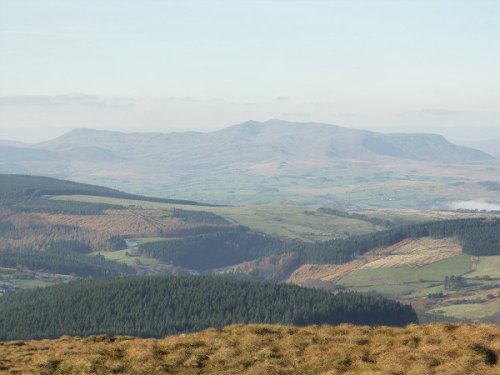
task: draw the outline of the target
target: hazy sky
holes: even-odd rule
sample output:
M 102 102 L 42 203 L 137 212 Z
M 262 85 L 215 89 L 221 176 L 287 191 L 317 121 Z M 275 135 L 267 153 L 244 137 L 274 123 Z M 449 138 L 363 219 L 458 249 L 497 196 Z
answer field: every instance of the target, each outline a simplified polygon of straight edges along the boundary
M 69 0 L 53 1 L 0 0 L 0 139 L 35 141 L 51 138 L 73 128 L 82 127 L 128 131 L 148 131 L 213 130 L 244 121 L 277 118 L 293 121 L 315 121 L 382 131 L 437 132 L 459 142 L 500 136 L 500 1 L 458 0 L 326 1 L 265 1 L 235 0 L 225 1 Z

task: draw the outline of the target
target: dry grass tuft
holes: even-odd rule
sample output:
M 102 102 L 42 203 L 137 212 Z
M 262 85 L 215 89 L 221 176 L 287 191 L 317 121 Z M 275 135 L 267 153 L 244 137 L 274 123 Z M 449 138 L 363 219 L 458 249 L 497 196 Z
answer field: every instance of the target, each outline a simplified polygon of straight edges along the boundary
M 111 337 L 104 335 L 82 338 L 63 337 L 56 340 L 41 340 L 6 342 L 0 343 L 0 373 L 43 374 L 158 374 L 162 373 L 193 374 L 228 374 L 233 373 L 256 374 L 425 374 L 500 374 L 500 327 L 491 325 L 461 325 L 455 324 L 411 325 L 404 328 L 394 328 L 384 327 L 374 328 L 346 325 L 301 327 L 259 324 L 255 325 L 236 325 L 185 335 L 170 336 L 163 339 L 143 339 L 127 337 Z

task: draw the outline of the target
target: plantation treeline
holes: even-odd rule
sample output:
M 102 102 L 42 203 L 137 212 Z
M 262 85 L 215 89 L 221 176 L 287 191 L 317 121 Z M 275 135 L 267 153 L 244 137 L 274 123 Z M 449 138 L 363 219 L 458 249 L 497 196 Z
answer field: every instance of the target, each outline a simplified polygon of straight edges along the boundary
M 62 214 L 75 215 L 98 215 L 103 213 L 103 211 L 110 209 L 123 209 L 123 206 L 101 203 L 96 203 L 72 201 L 63 201 L 34 197 L 27 201 L 18 201 L 3 205 L 4 207 L 8 207 L 15 212 L 36 213 Z
M 302 263 L 333 264 L 341 264 L 349 261 L 360 255 L 378 247 L 390 246 L 409 238 L 417 238 L 429 236 L 434 238 L 457 237 L 462 244 L 464 253 L 477 256 L 494 255 L 500 255 L 500 219 L 467 219 L 447 220 L 402 226 L 387 230 L 363 235 L 350 237 L 346 239 L 338 239 L 312 244 L 302 244 L 296 250 Z
M 74 226 L 55 224 L 34 220 L 30 215 L 26 214 L 11 216 L 11 212 L 7 210 L 0 210 L 0 267 L 16 268 L 25 270 L 40 271 L 63 274 L 72 274 L 83 277 L 96 276 L 117 275 L 132 272 L 131 268 L 100 256 L 87 255 L 95 248 L 110 250 L 122 249 L 126 247 L 126 241 L 121 237 L 84 229 Z M 15 220 L 15 224 L 8 219 Z
M 101 256 L 92 256 L 87 254 L 95 250 L 106 251 L 120 250 L 127 247 L 124 237 L 95 228 L 89 228 L 79 225 L 70 225 L 53 223 L 44 216 L 37 213 L 77 215 L 95 216 L 105 214 L 104 210 L 125 208 L 117 205 L 51 200 L 45 196 L 64 194 L 81 194 L 123 198 L 137 198 L 162 202 L 187 204 L 192 202 L 139 197 L 102 187 L 42 177 L 15 175 L 0 175 L 0 266 L 54 273 L 73 274 L 84 277 L 93 276 L 117 275 L 132 272 L 131 268 L 113 261 L 105 259 Z M 180 222 L 164 235 L 177 235 L 182 236 L 214 232 L 237 227 L 214 213 L 183 210 L 174 208 L 170 214 Z M 155 218 L 145 217 L 145 221 L 156 229 Z M 156 235 L 146 231 L 145 235 Z
M 57 274 L 71 274 L 82 277 L 92 277 L 118 275 L 134 273 L 128 265 L 105 259 L 102 255 L 85 255 L 71 250 L 67 247 L 58 249 L 57 247 L 42 251 L 14 251 L 8 250 L 0 252 L 0 267 L 28 269 L 31 270 L 44 271 Z
M 54 195 L 88 195 L 166 203 L 171 203 L 189 205 L 205 205 L 191 201 L 148 197 L 132 194 L 125 193 L 120 191 L 104 187 L 45 177 L 21 175 L 10 175 L 0 174 L 0 205 L 23 211 L 56 213 L 79 214 L 97 214 L 101 212 L 105 209 L 123 207 L 108 204 L 75 202 L 65 201 L 65 202 L 43 199 L 40 197 Z
M 187 224 L 199 224 L 222 225 L 226 225 L 230 223 L 227 220 L 220 216 L 210 212 L 186 210 L 174 208 L 172 212 L 174 217 L 180 218 L 184 222 Z
M 211 212 L 190 211 L 176 208 L 169 214 L 183 222 L 178 228 L 171 228 L 160 235 L 183 237 L 141 245 L 139 250 L 141 255 L 150 257 L 179 266 L 200 271 L 226 267 L 265 256 L 289 252 L 297 253 L 298 263 L 341 264 L 375 248 L 389 246 L 408 238 L 453 236 L 459 239 L 465 253 L 472 255 L 500 255 L 500 219 L 471 219 L 449 220 L 400 226 L 374 233 L 312 244 L 288 241 L 240 227 Z M 97 230 L 90 231 L 79 227 L 54 225 L 37 221 L 28 214 L 18 214 L 12 222 L 9 216 L 20 211 L 98 215 L 105 209 L 122 207 L 95 203 L 68 202 L 45 199 L 44 195 L 65 194 L 83 194 L 174 203 L 197 204 L 191 202 L 141 197 L 102 187 L 42 177 L 11 175 L 0 175 L 0 221 L 0 250 L 25 251 L 45 250 L 62 240 L 84 243 L 94 250 L 115 250 L 126 247 L 122 237 L 106 235 Z M 393 226 L 392 222 L 324 208 L 323 213 L 368 221 L 377 226 Z M 24 260 L 19 264 L 26 264 Z
M 343 293 L 334 295 L 324 291 L 302 288 L 297 286 L 262 283 L 207 276 L 186 277 L 128 277 L 109 279 L 99 279 L 49 287 L 33 291 L 18 292 L 0 297 L 0 340 L 39 338 L 54 338 L 63 335 L 76 335 L 83 336 L 101 333 L 113 335 L 131 335 L 145 337 L 160 337 L 170 334 L 200 330 L 210 327 L 220 327 L 234 323 L 289 323 L 299 325 L 348 322 L 353 324 L 402 326 L 417 321 L 416 314 L 412 307 L 379 297 L 354 293 Z
M 0 175 L 0 205 L 19 212 L 39 212 L 89 215 L 100 214 L 103 210 L 112 208 L 118 209 L 123 207 L 108 204 L 65 201 L 58 201 L 41 198 L 47 195 L 68 195 L 75 194 L 98 195 L 110 196 L 114 194 L 120 194 L 120 192 L 112 189 L 85 184 L 45 177 L 20 175 Z
M 283 240 L 275 237 L 250 231 L 246 228 L 241 227 L 231 230 L 145 244 L 140 246 L 141 254 L 183 267 L 200 271 L 225 267 L 264 256 L 279 254 L 285 252 L 297 252 L 299 264 L 313 263 L 318 264 L 341 264 L 351 261 L 356 257 L 376 248 L 390 246 L 409 238 L 431 237 L 440 238 L 454 236 L 458 238 L 462 245 L 464 253 L 472 255 L 500 255 L 500 219 L 479 219 L 470 219 L 448 220 L 402 226 L 383 231 L 352 237 L 308 244 Z
M 387 228 L 394 227 L 395 223 L 390 220 L 374 217 L 370 217 L 366 215 L 357 213 L 351 213 L 335 209 L 324 207 L 322 207 L 317 210 L 325 214 L 341 217 L 360 220 L 370 223 L 374 225 L 383 227 Z
M 139 247 L 142 255 L 151 257 L 186 268 L 201 271 L 225 267 L 271 254 L 283 251 L 289 246 L 287 242 L 265 234 L 253 232 L 244 227 L 240 227 L 235 229 L 200 235 L 145 244 Z
M 123 249 L 126 247 L 126 242 L 122 237 L 71 225 L 55 224 L 27 215 L 17 215 L 14 217 L 9 217 L 4 211 L 0 210 L 0 252 L 4 250 L 16 250 L 23 251 L 27 250 L 38 251 L 42 251 L 50 248 L 61 247 L 81 253 L 90 252 L 95 249 L 105 250 L 109 251 Z M 2 219 L 1 214 L 3 213 L 7 216 Z M 15 221 L 15 226 L 11 220 Z

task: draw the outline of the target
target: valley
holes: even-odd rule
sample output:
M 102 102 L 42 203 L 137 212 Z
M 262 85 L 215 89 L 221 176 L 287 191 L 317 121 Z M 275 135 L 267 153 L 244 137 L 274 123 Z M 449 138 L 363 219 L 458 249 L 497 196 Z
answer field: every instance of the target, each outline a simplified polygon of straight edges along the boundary
M 500 1 L 410 1 L 364 0 L 349 1 L 205 0 L 178 1 L 0 0 L 0 375 L 165 374 L 336 375 L 500 375 L 500 78 L 499 69 Z
M 175 201 L 128 195 L 120 192 L 56 180 L 4 175 L 0 226 L 3 232 L 0 242 L 0 283 L 3 293 L 36 287 L 66 283 L 93 275 L 171 275 L 214 274 L 293 284 L 335 292 L 347 290 L 378 294 L 414 305 L 421 319 L 496 322 L 500 317 L 499 301 L 500 275 L 495 265 L 500 253 L 492 241 L 489 255 L 464 253 L 464 242 L 449 229 L 442 229 L 450 235 L 432 234 L 435 229 L 425 229 L 428 222 L 440 222 L 461 225 L 460 220 L 469 219 L 473 229 L 482 220 L 496 227 L 498 220 L 495 215 L 478 212 L 377 208 L 354 211 L 343 211 L 327 208 L 302 208 L 294 206 L 209 206 L 190 201 Z M 462 285 L 450 288 L 446 286 L 445 279 L 451 277 L 463 277 Z M 10 182 L 16 186 L 11 197 L 7 193 Z M 419 234 L 404 234 L 398 228 L 406 228 Z M 368 245 L 354 245 L 358 239 Z M 340 246 L 347 246 L 345 250 L 335 249 Z M 379 239 L 370 235 L 380 233 Z M 36 185 L 38 190 L 29 190 Z

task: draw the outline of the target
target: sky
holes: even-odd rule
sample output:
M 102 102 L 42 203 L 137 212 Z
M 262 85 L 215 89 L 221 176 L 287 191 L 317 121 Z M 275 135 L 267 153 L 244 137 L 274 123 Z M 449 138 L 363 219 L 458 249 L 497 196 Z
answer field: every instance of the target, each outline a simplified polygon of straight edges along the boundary
M 264 121 L 273 118 L 303 122 L 320 122 L 384 132 L 437 132 L 458 143 L 500 137 L 500 1 L 462 0 L 374 0 L 316 1 L 202 0 L 198 1 L 108 0 L 0 0 L 0 138 L 31 142 L 47 140 L 79 127 L 125 131 L 211 131 L 250 120 Z

